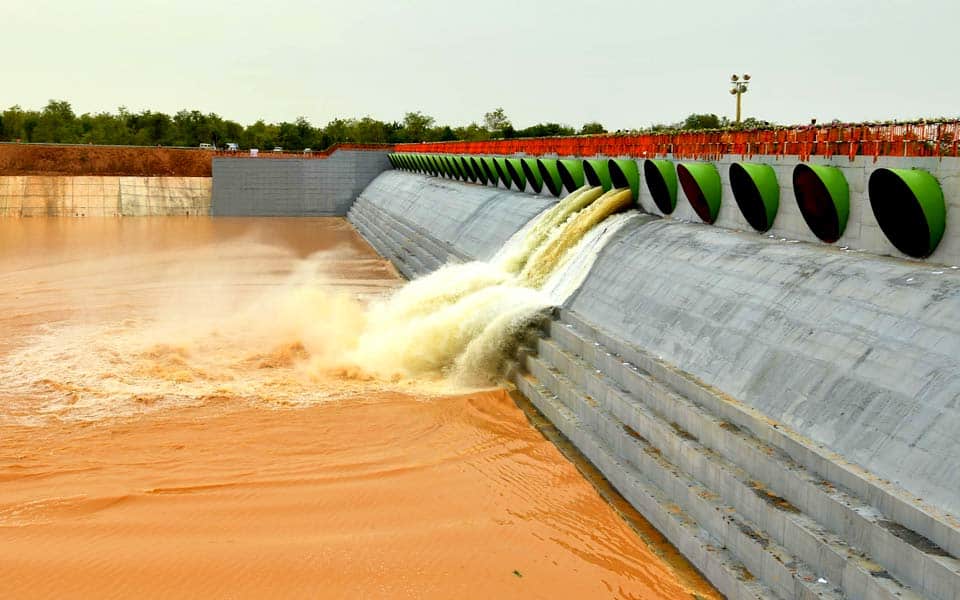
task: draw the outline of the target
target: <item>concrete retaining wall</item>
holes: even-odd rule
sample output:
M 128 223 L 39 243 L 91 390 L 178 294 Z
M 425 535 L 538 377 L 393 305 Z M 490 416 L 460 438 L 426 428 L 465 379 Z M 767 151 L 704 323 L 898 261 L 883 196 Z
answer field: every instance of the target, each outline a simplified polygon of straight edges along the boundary
M 852 251 L 860 251 L 907 258 L 885 236 L 872 212 L 867 189 L 870 176 L 878 168 L 924 169 L 936 177 L 943 191 L 947 207 L 946 230 L 943 239 L 934 253 L 922 261 L 947 266 L 960 265 L 960 158 L 882 157 L 856 156 L 852 161 L 846 156 L 825 157 L 815 156 L 805 162 L 794 156 L 774 156 L 758 155 L 750 157 L 727 156 L 711 161 L 718 169 L 722 185 L 721 205 L 714 226 L 743 231 L 759 236 L 804 241 L 825 246 L 809 228 L 801 215 L 794 193 L 792 175 L 797 164 L 829 165 L 841 170 L 849 186 L 850 213 L 844 234 L 831 247 Z M 742 215 L 734 197 L 729 176 L 730 164 L 744 162 L 770 165 L 775 171 L 780 191 L 779 209 L 770 231 L 756 234 Z M 640 174 L 639 203 L 644 210 L 674 220 L 701 223 L 682 190 L 678 190 L 676 211 L 665 216 L 654 202 L 643 174 L 643 159 L 623 158 L 637 162 Z M 698 161 L 666 156 L 674 165 Z M 546 187 L 539 194 L 550 195 Z M 559 157 L 580 160 L 585 157 Z M 529 182 L 525 190 L 533 193 Z
M 425 231 L 448 247 L 452 254 L 462 259 L 470 260 L 490 258 L 518 230 L 534 216 L 557 201 L 553 199 L 478 185 L 467 185 L 447 180 L 413 175 L 396 171 L 388 171 L 377 178 L 361 193 L 360 198 L 387 214 L 411 227 Z
M 840 251 L 822 244 L 794 243 L 751 233 L 654 217 L 628 225 L 604 248 L 588 278 L 522 360 L 516 384 L 600 469 L 629 500 L 729 597 L 889 598 L 920 597 L 960 600 L 960 462 L 960 407 L 960 326 L 960 273 L 915 262 Z M 380 176 L 360 197 L 349 216 L 369 241 L 409 277 L 431 271 L 452 256 L 461 260 L 488 256 L 544 206 L 542 197 L 393 171 Z M 487 211 L 485 202 L 497 203 L 498 211 Z
M 745 231 L 757 236 L 769 236 L 809 242 L 823 246 L 806 224 L 800 212 L 795 198 L 792 178 L 793 170 L 800 161 L 795 157 L 756 156 L 743 159 L 728 156 L 712 162 L 718 167 L 723 187 L 722 202 L 715 226 Z M 818 164 L 834 166 L 842 171 L 849 185 L 850 197 L 850 212 L 845 233 L 831 247 L 865 251 L 876 254 L 904 257 L 889 241 L 882 232 L 872 211 L 866 187 L 871 174 L 877 168 L 920 168 L 930 171 L 940 182 L 947 205 L 947 230 L 942 241 L 934 253 L 924 261 L 947 265 L 960 265 L 960 159 L 879 157 L 875 163 L 872 157 L 858 156 L 852 162 L 846 157 L 813 157 L 804 164 Z M 729 169 L 733 162 L 748 162 L 771 165 L 775 170 L 780 188 L 780 207 L 772 228 L 764 234 L 754 233 L 740 211 L 734 198 L 730 182 Z M 680 189 L 676 211 L 669 218 L 694 222 L 700 221 Z M 641 177 L 641 207 L 654 214 L 662 214 L 656 206 L 645 183 Z
M 377 175 L 390 167 L 386 151 L 360 151 L 339 150 L 324 159 L 221 158 L 213 159 L 213 189 L 212 214 L 216 216 L 342 216 L 346 214 L 355 198 Z
M 660 220 L 640 227 L 629 227 L 601 254 L 589 278 L 567 306 L 591 324 L 651 353 L 876 474 L 953 513 L 960 514 L 960 440 L 960 411 L 956 405 L 960 389 L 960 322 L 960 274 L 904 262 L 832 252 L 808 244 L 788 244 L 707 227 Z
M 211 195 L 211 179 L 207 177 L 130 177 L 108 176 L 0 176 L 0 216 L 28 217 L 33 216 L 130 216 L 209 215 Z

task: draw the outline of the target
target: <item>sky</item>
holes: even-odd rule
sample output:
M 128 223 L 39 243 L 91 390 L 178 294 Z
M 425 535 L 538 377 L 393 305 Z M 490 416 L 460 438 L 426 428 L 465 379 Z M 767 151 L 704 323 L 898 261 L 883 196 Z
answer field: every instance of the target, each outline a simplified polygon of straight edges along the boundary
M 291 121 L 302 115 L 318 126 L 336 118 L 371 116 L 384 121 L 401 120 L 406 112 L 421 111 L 443 124 L 464 125 L 501 106 L 518 129 L 543 121 L 577 125 L 598 120 L 612 131 L 675 122 L 694 112 L 733 117 L 735 102 L 729 91 L 731 73 L 752 75 L 750 90 L 743 98 L 744 116 L 780 123 L 906 119 L 959 115 L 960 0 L 678 0 L 590 1 L 493 0 L 466 2 L 451 0 L 229 0 L 3 0 L 0 53 L 4 58 L 0 107 L 42 108 L 49 99 L 68 100 L 78 113 L 145 109 L 173 113 L 184 108 L 213 112 L 241 123 Z

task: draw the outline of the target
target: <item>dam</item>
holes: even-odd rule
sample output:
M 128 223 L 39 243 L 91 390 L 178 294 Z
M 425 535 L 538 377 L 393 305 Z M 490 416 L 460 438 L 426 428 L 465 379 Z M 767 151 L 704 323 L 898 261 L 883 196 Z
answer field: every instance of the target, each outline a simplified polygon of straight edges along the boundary
M 386 155 L 390 167 L 364 187 L 349 209 L 349 218 L 365 238 L 407 277 L 416 280 L 450 264 L 490 260 L 530 221 L 584 186 L 630 191 L 636 213 L 604 242 L 582 283 L 523 339 L 508 377 L 525 396 L 727 597 L 956 598 L 960 590 L 960 493 L 956 434 L 960 338 L 952 316 L 958 311 L 960 241 L 951 228 L 960 198 L 957 157 L 863 152 L 865 145 L 818 153 L 679 151 L 589 148 L 574 154 L 558 140 L 403 145 Z M 215 176 L 229 167 L 215 163 L 214 211 L 221 200 Z M 224 210 L 237 200 L 223 196 Z
M 514 383 L 612 481 L 614 485 L 728 597 L 952 598 L 960 588 L 957 553 L 958 469 L 954 456 L 957 386 L 956 327 L 950 318 L 957 301 L 955 254 L 939 247 L 942 265 L 871 256 L 870 251 L 926 257 L 936 253 L 945 211 L 943 196 L 936 193 L 939 223 L 917 225 L 927 233 L 909 248 L 906 232 L 893 231 L 890 241 L 872 234 L 870 228 L 911 227 L 912 221 L 870 223 L 867 202 L 907 204 L 911 195 L 887 200 L 879 187 L 903 167 L 845 165 L 848 178 L 869 185 L 849 192 L 843 248 L 814 244 L 815 226 L 800 235 L 800 223 L 820 224 L 825 211 L 803 215 L 808 189 L 804 162 L 755 168 L 770 175 L 793 169 L 793 178 L 778 177 L 784 196 L 797 194 L 793 207 L 782 197 L 783 223 L 756 227 L 768 236 L 653 216 L 662 210 L 656 194 L 664 191 L 672 207 L 677 180 L 660 181 L 664 163 L 613 159 L 582 162 L 583 169 L 606 188 L 616 179 L 632 183 L 644 212 L 616 233 L 600 253 L 584 284 L 546 320 L 519 358 Z M 503 189 L 439 180 L 429 174 L 428 162 L 379 176 L 362 194 L 349 215 L 363 235 L 411 277 L 425 273 L 450 260 L 485 258 L 548 202 L 542 195 L 529 199 Z M 730 161 L 719 169 L 707 163 L 675 167 L 695 221 L 738 223 L 735 203 L 720 199 L 753 194 L 763 202 L 763 188 L 740 190 L 738 163 Z M 546 180 L 553 169 L 541 159 L 493 159 L 488 175 L 529 186 L 538 168 Z M 957 166 L 939 163 L 941 182 Z M 641 169 L 646 176 L 646 195 L 635 186 Z M 441 173 L 468 164 L 455 157 Z M 741 218 L 766 216 L 745 209 Z
M 503 383 L 525 398 L 719 593 L 728 598 L 960 598 L 960 468 L 958 460 L 960 353 L 960 239 L 954 222 L 960 202 L 960 160 L 949 146 L 920 135 L 885 143 L 830 130 L 824 137 L 780 139 L 766 131 L 746 139 L 640 136 L 608 136 L 339 148 L 321 159 L 214 156 L 209 181 L 169 182 L 190 192 L 159 193 L 156 201 L 133 200 L 120 180 L 109 215 L 210 213 L 215 227 L 243 227 L 241 217 L 299 218 L 320 230 L 326 217 L 342 217 L 410 283 L 366 319 L 350 346 L 369 349 L 354 363 L 388 381 L 397 373 L 459 379 L 475 386 Z M 44 191 L 28 194 L 20 183 L 7 183 L 8 211 L 26 215 L 25 206 L 61 206 L 60 201 L 24 202 L 23 197 L 64 193 L 44 182 Z M 281 389 L 267 371 L 260 391 L 290 403 L 311 388 Z M 343 276 L 356 284 L 370 265 L 358 259 L 357 272 Z M 288 354 L 258 359 L 287 369 Z M 201 397 L 223 395 L 220 377 Z M 277 258 L 263 249 L 263 277 Z M 165 360 L 177 365 L 178 351 L 160 347 Z M 214 277 L 216 259 L 204 266 L 203 277 Z M 687 595 L 709 595 L 690 581 Z M 352 308 L 336 316 L 348 322 Z

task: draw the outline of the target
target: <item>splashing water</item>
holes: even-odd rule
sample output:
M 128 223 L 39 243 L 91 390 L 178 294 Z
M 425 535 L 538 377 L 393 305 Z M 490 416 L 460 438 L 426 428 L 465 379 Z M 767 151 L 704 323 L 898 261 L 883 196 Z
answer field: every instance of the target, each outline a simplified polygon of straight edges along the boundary
M 211 252 L 219 260 L 235 252 L 237 259 L 278 265 L 296 265 L 280 282 L 258 274 L 255 281 L 211 281 L 212 274 L 198 274 L 198 282 L 173 281 L 171 306 L 158 303 L 152 314 L 115 321 L 72 322 L 44 328 L 26 344 L 0 356 L 0 398 L 31 398 L 37 401 L 19 414 L 95 419 L 168 406 L 232 399 L 281 405 L 309 405 L 375 389 L 398 389 L 423 395 L 444 394 L 497 382 L 524 332 L 551 307 L 559 304 L 583 282 L 603 244 L 632 216 L 612 215 L 630 205 L 630 192 L 583 187 L 539 215 L 513 237 L 492 260 L 447 265 L 427 276 L 411 281 L 382 299 L 367 300 L 340 285 L 330 270 L 344 255 L 324 251 L 301 260 L 262 244 L 217 245 Z M 238 289 L 266 285 L 268 290 L 240 303 L 233 297 Z M 182 277 L 178 267 L 196 256 L 155 256 Z M 203 295 L 193 302 L 181 295 L 193 286 L 203 287 Z M 110 267 L 101 261 L 96 267 L 107 273 L 131 268 L 129 264 Z
M 537 248 L 519 275 L 529 286 L 539 288 L 564 260 L 570 248 L 574 246 L 595 226 L 613 213 L 626 209 L 632 202 L 631 190 L 618 190 L 614 189 L 601 196 L 595 201 L 570 218 L 549 237 L 546 242 Z
M 495 260 L 502 269 L 510 273 L 516 273 L 522 269 L 536 249 L 541 246 L 548 237 L 557 230 L 557 226 L 563 223 L 573 214 L 578 212 L 598 199 L 602 192 L 602 188 L 585 186 L 578 189 L 560 201 L 553 207 L 544 212 L 540 217 L 531 221 L 529 230 L 525 229 L 512 238 L 518 241 L 513 244 L 508 243 L 505 247 L 497 256 Z
M 604 219 L 628 207 L 632 201 L 631 190 L 613 190 L 601 196 L 601 188 L 583 187 L 538 216 L 531 225 L 521 230 L 489 261 L 446 266 L 423 278 L 416 280 L 385 302 L 376 304 L 370 312 L 372 317 L 350 360 L 380 377 L 414 377 L 438 373 L 462 385 L 492 384 L 501 376 L 504 364 L 514 354 L 522 332 L 542 317 L 545 310 L 562 302 L 581 283 L 598 251 L 595 238 L 607 237 L 626 221 L 618 220 L 616 226 L 598 229 L 588 241 L 589 261 L 576 263 L 578 277 L 570 277 L 573 273 L 560 272 L 591 231 Z M 558 276 L 548 290 L 543 286 L 554 273 Z M 567 286 L 558 283 L 569 278 Z

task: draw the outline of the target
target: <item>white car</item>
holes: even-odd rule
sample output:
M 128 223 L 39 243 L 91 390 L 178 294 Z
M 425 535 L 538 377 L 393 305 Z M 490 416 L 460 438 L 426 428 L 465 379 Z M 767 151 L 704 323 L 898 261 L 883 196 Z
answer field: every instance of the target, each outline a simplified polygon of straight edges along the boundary
M 200 143 L 198 147 L 202 150 L 216 150 L 216 149 L 215 145 L 208 143 Z
M 283 148 L 279 146 L 273 148 L 273 152 L 277 153 L 281 153 L 283 152 Z

